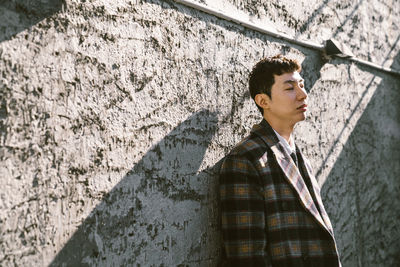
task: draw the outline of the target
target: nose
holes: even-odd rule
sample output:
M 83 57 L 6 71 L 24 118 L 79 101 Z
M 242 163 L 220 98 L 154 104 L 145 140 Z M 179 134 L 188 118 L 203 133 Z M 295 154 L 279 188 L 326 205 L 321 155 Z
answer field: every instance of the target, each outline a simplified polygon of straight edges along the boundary
M 303 100 L 307 98 L 308 96 L 308 95 L 304 87 L 304 85 L 297 84 L 297 95 L 298 99 Z

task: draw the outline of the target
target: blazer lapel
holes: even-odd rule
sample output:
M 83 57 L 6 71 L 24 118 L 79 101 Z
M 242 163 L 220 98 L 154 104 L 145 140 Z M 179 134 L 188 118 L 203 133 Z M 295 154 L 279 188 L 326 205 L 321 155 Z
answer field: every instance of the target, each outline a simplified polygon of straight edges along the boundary
M 321 216 L 302 177 L 297 167 L 289 155 L 286 153 L 281 145 L 277 145 L 270 148 L 274 153 L 278 163 L 281 168 L 285 174 L 286 177 L 293 187 L 296 190 L 303 205 L 317 220 L 321 225 L 329 231 L 327 226 Z
M 320 193 L 320 188 L 317 181 L 312 172 L 312 169 L 310 164 L 307 158 L 304 157 L 300 151 L 300 153 L 302 158 L 304 162 L 304 164 L 306 168 L 307 174 L 309 177 L 312 184 L 316 199 L 320 208 L 321 214 L 322 217 L 330 233 L 333 235 L 333 228 L 331 224 L 331 222 L 323 204 Z
M 289 182 L 297 192 L 301 202 L 305 209 L 309 211 L 315 218 L 319 223 L 323 227 L 328 230 L 328 232 L 332 233 L 332 229 L 331 225 L 326 223 L 326 219 L 323 219 L 324 213 L 326 214 L 324 208 L 320 205 L 322 213 L 322 217 L 319 212 L 303 179 L 300 174 L 299 170 L 290 156 L 285 151 L 272 129 L 270 125 L 264 120 L 259 124 L 254 126 L 251 132 L 262 138 L 266 144 L 270 147 L 276 158 L 277 162 L 284 173 L 286 177 Z M 318 193 L 317 199 L 318 203 L 322 203 Z M 311 172 L 307 168 L 307 172 L 311 175 Z M 315 191 L 315 186 L 313 181 L 314 193 Z M 326 218 L 328 218 L 327 214 Z

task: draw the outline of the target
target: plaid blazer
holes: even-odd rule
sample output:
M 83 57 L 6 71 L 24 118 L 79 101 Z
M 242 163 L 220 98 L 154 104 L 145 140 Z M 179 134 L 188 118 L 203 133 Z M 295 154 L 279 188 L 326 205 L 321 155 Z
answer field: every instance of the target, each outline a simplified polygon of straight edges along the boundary
M 264 120 L 259 124 L 254 126 L 250 135 L 240 142 L 224 159 L 220 172 L 220 193 L 224 255 L 224 266 L 308 266 L 315 266 L 319 267 L 330 266 L 341 266 L 331 223 L 323 205 L 318 184 L 312 173 L 310 164 L 297 147 L 298 167 L 284 149 L 270 125 Z

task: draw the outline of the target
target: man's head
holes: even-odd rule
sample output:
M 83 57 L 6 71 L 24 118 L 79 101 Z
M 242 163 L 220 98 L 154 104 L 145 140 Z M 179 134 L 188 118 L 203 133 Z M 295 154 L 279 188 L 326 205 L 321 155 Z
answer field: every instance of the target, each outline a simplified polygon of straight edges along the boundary
M 292 126 L 299 121 L 304 120 L 307 107 L 306 103 L 307 93 L 304 87 L 304 81 L 299 73 L 301 68 L 296 60 L 289 59 L 281 55 L 277 55 L 272 57 L 263 59 L 255 65 L 250 75 L 249 82 L 249 88 L 251 96 L 265 119 L 271 124 L 285 126 Z
M 284 73 L 299 72 L 301 71 L 301 67 L 297 61 L 292 59 L 289 59 L 279 54 L 272 57 L 265 58 L 261 60 L 253 67 L 252 71 L 249 76 L 249 87 L 250 95 L 254 101 L 257 94 L 265 94 L 271 97 L 271 88 L 275 81 L 274 75 L 281 75 Z M 257 107 L 263 115 L 263 109 L 257 103 Z

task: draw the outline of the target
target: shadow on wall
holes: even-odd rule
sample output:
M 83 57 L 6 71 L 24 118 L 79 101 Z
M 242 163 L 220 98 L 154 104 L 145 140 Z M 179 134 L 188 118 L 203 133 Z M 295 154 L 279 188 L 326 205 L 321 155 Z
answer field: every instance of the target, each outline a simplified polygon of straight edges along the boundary
M 302 70 L 301 74 L 305 82 L 305 86 L 307 93 L 309 93 L 313 87 L 316 82 L 321 78 L 321 72 L 320 72 L 322 68 L 327 61 L 325 61 L 321 55 L 315 52 L 315 56 L 307 56 L 304 60 L 301 65 Z
M 303 70 L 301 74 L 304 78 L 307 92 L 309 92 L 313 87 L 315 83 L 321 76 L 320 71 L 326 62 L 320 54 L 311 49 L 289 43 L 273 37 L 248 29 L 229 21 L 217 18 L 217 17 L 202 12 L 196 9 L 187 7 L 181 4 L 170 1 L 146 0 L 145 1 L 162 6 L 165 9 L 173 9 L 184 14 L 203 21 L 207 23 L 211 23 L 223 27 L 227 30 L 237 33 L 251 39 L 260 39 L 266 42 L 272 42 L 283 45 L 280 52 L 284 55 L 293 51 L 293 47 L 306 55 L 306 56 L 301 66 Z M 254 64 L 264 56 L 273 56 L 269 53 L 265 54 L 264 50 L 264 55 L 260 55 L 260 58 L 256 59 Z M 189 23 L 187 27 L 182 23 L 182 27 L 193 28 Z M 325 0 L 326 3 L 332 0 Z M 245 94 L 244 98 L 248 98 Z
M 42 20 L 48 17 L 61 10 L 65 0 L 0 0 L 0 42 L 11 39 L 14 36 L 20 32 L 32 26 Z
M 129 266 L 134 264 L 145 266 L 185 266 L 192 263 L 209 263 L 212 254 L 216 255 L 214 260 L 217 260 L 219 244 L 218 233 L 218 214 L 215 210 L 217 201 L 216 196 L 217 182 L 214 176 L 214 167 L 198 173 L 206 151 L 216 131 L 217 114 L 204 110 L 193 115 L 174 129 L 157 144 L 148 151 L 144 156 L 101 201 L 79 227 L 72 237 L 58 254 L 50 266 Z
M 398 240 L 400 240 L 400 197 L 400 139 L 400 82 L 399 77 L 385 75 L 350 136 L 338 158 L 322 189 L 322 193 L 327 210 L 333 223 L 343 266 L 400 266 L 400 250 Z M 392 67 L 400 60 L 400 54 L 398 54 Z

